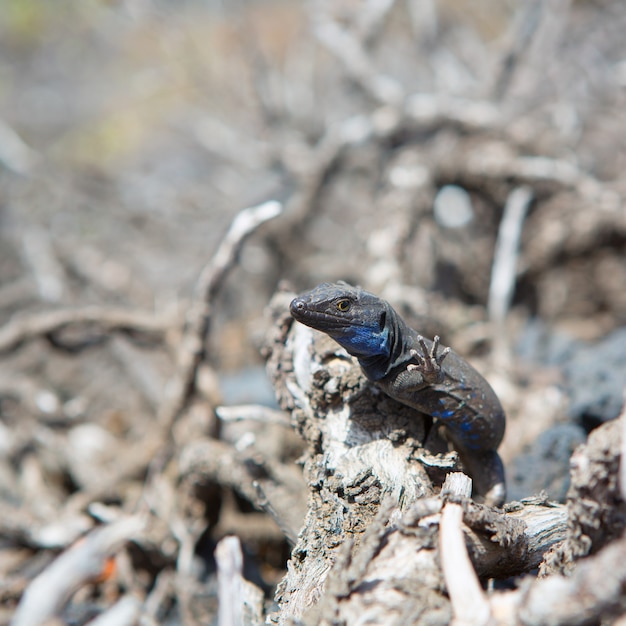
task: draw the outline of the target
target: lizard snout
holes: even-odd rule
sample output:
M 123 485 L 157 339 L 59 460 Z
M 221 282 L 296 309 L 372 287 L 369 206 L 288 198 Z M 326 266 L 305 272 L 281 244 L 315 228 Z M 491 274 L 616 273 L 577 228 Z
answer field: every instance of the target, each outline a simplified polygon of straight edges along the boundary
M 298 297 L 292 300 L 290 304 L 290 313 L 297 319 L 299 315 L 300 315 L 306 311 L 306 303 L 303 299 Z

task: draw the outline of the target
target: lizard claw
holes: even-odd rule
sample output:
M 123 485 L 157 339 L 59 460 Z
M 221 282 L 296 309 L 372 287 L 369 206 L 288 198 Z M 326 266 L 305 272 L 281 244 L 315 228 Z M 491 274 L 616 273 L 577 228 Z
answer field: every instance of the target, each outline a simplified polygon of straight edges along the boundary
M 441 368 L 441 364 L 450 351 L 449 347 L 444 348 L 437 356 L 437 351 L 440 344 L 440 336 L 435 336 L 430 351 L 426 344 L 423 336 L 418 335 L 417 340 L 421 349 L 421 353 L 415 349 L 411 349 L 410 353 L 412 358 L 416 360 L 418 364 L 407 364 L 407 371 L 419 371 L 422 375 L 425 381 L 431 383 L 436 383 L 441 381 L 443 376 Z

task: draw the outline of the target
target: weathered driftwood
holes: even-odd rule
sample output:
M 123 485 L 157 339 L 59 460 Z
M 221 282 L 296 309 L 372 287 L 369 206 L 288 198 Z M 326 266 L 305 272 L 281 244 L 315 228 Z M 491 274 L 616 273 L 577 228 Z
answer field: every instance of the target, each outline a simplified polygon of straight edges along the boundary
M 619 482 L 619 469 L 623 443 L 623 431 L 626 414 L 626 407 L 620 418 L 608 423 L 592 432 L 585 446 L 579 447 L 573 454 L 570 461 L 571 471 L 571 484 L 568 494 L 568 520 L 566 540 L 548 554 L 540 572 L 544 576 L 554 573 L 571 573 L 578 559 L 596 552 L 615 539 L 621 537 L 626 527 L 626 505 Z
M 491 598 L 492 614 L 498 624 L 522 624 L 530 626 L 575 626 L 593 623 L 625 623 L 625 607 L 623 590 L 626 584 L 626 538 L 623 533 L 626 526 L 626 503 L 624 499 L 624 485 L 619 484 L 619 465 L 623 468 L 624 448 L 626 441 L 623 436 L 626 419 L 626 406 L 620 418 L 605 424 L 592 432 L 587 443 L 576 450 L 571 459 L 571 486 L 568 493 L 567 511 L 568 515 L 566 538 L 546 555 L 540 571 L 544 578 L 537 580 L 528 579 L 515 591 L 495 595 Z M 567 572 L 569 576 L 558 575 L 553 572 Z
M 524 581 L 519 590 L 497 594 L 491 599 L 492 611 L 498 624 L 509 625 L 521 624 L 531 626 L 579 626 L 598 623 L 624 623 L 624 603 L 623 590 L 626 583 L 626 538 L 621 538 L 606 546 L 595 555 L 580 561 L 570 577 L 555 575 L 542 579 L 531 581 Z M 621 615 L 619 622 L 613 620 Z
M 308 444 L 304 460 L 304 471 L 309 489 L 307 515 L 276 597 L 280 610 L 274 618 L 280 623 L 398 623 L 449 624 L 451 609 L 442 572 L 438 544 L 440 513 L 445 501 L 455 502 L 463 511 L 466 544 L 476 573 L 483 579 L 521 574 L 539 565 L 546 550 L 565 537 L 566 507 L 538 501 L 515 503 L 501 512 L 472 502 L 465 497 L 438 493 L 447 472 L 456 468 L 456 455 L 447 452 L 438 454 L 443 444 L 430 420 L 385 397 L 364 379 L 357 364 L 336 344 L 323 335 L 294 323 L 284 314 L 290 296 L 283 294 L 275 299 L 275 333 L 270 342 L 268 366 L 283 408 L 291 410 L 294 423 Z

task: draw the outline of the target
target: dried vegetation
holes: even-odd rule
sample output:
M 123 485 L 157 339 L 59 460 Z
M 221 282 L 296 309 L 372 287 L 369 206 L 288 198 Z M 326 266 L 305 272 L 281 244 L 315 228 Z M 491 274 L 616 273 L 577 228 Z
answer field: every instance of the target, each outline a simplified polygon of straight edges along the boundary
M 0 624 L 65 624 L 285 624 L 617 624 L 625 621 L 626 562 L 622 408 L 626 374 L 626 189 L 622 176 L 626 163 L 626 9 L 621 2 L 382 0 L 224 5 L 135 1 L 49 5 L 31 0 L 11 0 L 0 18 L 4 86 L 0 105 Z M 374 391 L 337 345 L 291 322 L 286 309 L 292 291 L 342 277 L 387 297 L 412 325 L 471 359 L 493 384 L 508 413 L 508 431 L 502 448 L 513 501 L 497 511 L 472 502 L 457 459 L 434 434 L 430 423 Z M 278 405 L 274 405 L 258 373 L 264 357 Z

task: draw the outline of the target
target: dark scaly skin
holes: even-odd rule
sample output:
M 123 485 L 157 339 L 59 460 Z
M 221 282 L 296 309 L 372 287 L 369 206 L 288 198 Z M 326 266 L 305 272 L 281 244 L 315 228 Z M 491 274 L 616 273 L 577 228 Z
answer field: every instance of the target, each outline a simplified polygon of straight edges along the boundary
M 497 396 L 485 379 L 466 361 L 449 349 L 440 349 L 438 336 L 434 342 L 423 338 L 406 324 L 387 302 L 368 292 L 342 282 L 322 284 L 294 299 L 290 306 L 290 312 L 297 321 L 328 334 L 358 360 L 365 375 L 391 397 L 435 418 L 446 427 L 448 435 L 473 481 L 474 496 L 492 505 L 500 506 L 505 500 L 505 481 L 503 465 L 497 451 L 505 431 L 505 415 Z

